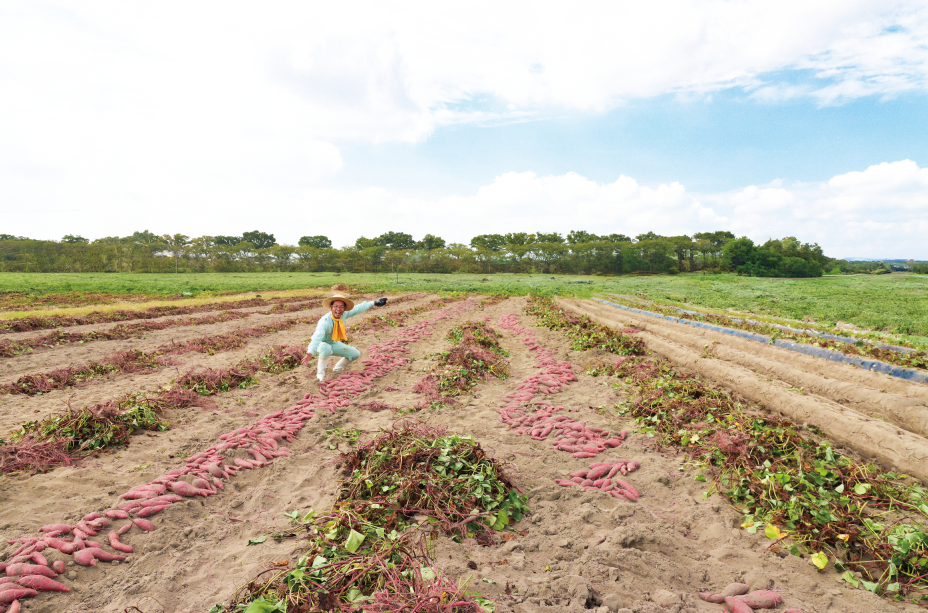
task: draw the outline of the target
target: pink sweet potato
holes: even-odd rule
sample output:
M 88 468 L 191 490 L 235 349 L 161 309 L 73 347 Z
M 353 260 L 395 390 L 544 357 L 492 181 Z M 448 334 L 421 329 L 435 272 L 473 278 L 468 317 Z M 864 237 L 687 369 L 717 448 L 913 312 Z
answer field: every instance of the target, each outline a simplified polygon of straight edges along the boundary
M 43 575 L 52 578 L 56 577 L 58 575 L 53 570 L 45 566 L 35 564 L 19 563 L 11 564 L 7 567 L 6 571 L 8 575 L 12 576 Z
M 41 576 L 29 576 L 25 577 L 21 577 L 17 582 L 24 587 L 40 591 L 51 591 L 70 592 L 69 588 L 61 583 L 47 577 Z
M 121 536 L 126 533 L 132 528 L 134 524 L 130 523 L 126 524 L 119 528 L 116 532 L 118 536 Z
M 725 597 L 723 602 L 726 609 L 732 613 L 754 613 L 751 607 L 741 601 L 736 599 L 736 597 Z
M 93 554 L 93 549 L 84 549 L 74 553 L 74 559 L 77 564 L 84 566 L 94 566 L 97 564 L 97 560 Z
M 22 599 L 34 597 L 39 593 L 36 590 L 23 587 L 17 587 L 0 591 L 0 604 L 10 604 L 19 599 Z
M 749 585 L 744 583 L 731 583 L 724 588 L 720 593 L 723 597 L 730 596 L 736 596 L 743 595 L 748 593 L 750 589 Z
M 205 479 L 197 477 L 193 479 L 191 483 L 195 487 L 202 490 L 210 490 L 211 488 L 210 484 Z
M 99 518 L 100 514 L 96 512 L 91 512 L 82 518 L 84 522 L 85 521 L 89 522 Z
M 127 558 L 124 556 L 112 554 L 101 549 L 93 548 L 88 548 L 87 551 L 91 551 L 94 558 L 101 561 L 105 562 L 114 561 L 122 561 Z
M 50 524 L 52 525 L 47 525 L 40 528 L 40 531 L 45 532 L 51 532 L 56 531 L 64 533 L 70 533 L 72 530 L 72 526 L 67 524 Z
M 52 563 L 52 568 L 56 573 L 61 574 L 65 572 L 66 566 L 63 560 L 57 560 Z
M 31 558 L 36 564 L 44 566 L 48 566 L 49 565 L 48 561 L 45 556 L 38 552 L 32 552 Z
M 125 553 L 132 553 L 133 549 L 130 545 L 124 544 L 120 542 L 118 533 L 115 531 L 110 531 L 108 535 L 110 546 L 115 550 Z
M 137 512 L 138 517 L 149 517 L 159 513 L 164 510 L 168 508 L 171 504 L 167 504 L 162 506 L 149 507 L 145 507 Z
M 206 494 L 201 492 L 200 488 L 195 487 L 189 483 L 182 481 L 174 482 L 171 487 L 172 491 L 182 496 L 190 497 L 198 495 L 206 496 Z
M 715 604 L 722 604 L 725 598 L 722 594 L 714 593 L 702 593 L 698 593 L 699 598 L 700 598 L 704 601 Z
M 772 608 L 783 601 L 780 594 L 771 590 L 758 590 L 746 594 L 742 596 L 736 596 L 735 598 L 749 606 L 752 609 L 763 609 Z
M 152 523 L 146 520 L 142 519 L 133 519 L 132 521 L 134 525 L 138 526 L 141 529 L 148 532 L 152 531 L 156 528 Z
M 106 516 L 112 519 L 126 519 L 130 516 L 125 511 L 116 509 L 112 509 L 105 511 Z

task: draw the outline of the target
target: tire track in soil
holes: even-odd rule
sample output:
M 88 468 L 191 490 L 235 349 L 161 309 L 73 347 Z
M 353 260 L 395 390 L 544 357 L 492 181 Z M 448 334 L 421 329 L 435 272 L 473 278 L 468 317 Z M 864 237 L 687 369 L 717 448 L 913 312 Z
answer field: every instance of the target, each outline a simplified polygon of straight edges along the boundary
M 403 331 L 392 339 L 371 345 L 364 360 L 365 368 L 360 371 L 347 371 L 337 379 L 325 382 L 321 385 L 319 394 L 306 394 L 303 400 L 287 409 L 267 415 L 255 424 L 267 434 L 286 439 L 301 429 L 305 421 L 312 418 L 317 411 L 326 410 L 334 413 L 350 403 L 348 387 L 370 387 L 374 379 L 408 362 L 404 355 L 408 350 L 407 346 L 427 335 L 434 322 L 449 318 L 472 306 L 472 300 L 450 304 L 425 320 L 406 326 Z M 219 443 L 208 450 L 187 459 L 184 469 L 179 469 L 181 473 L 197 473 L 196 462 L 207 455 L 211 455 L 234 442 L 234 448 L 252 447 L 253 440 L 246 444 L 234 440 L 242 435 L 241 430 L 228 436 L 224 434 L 225 443 Z M 173 483 L 176 477 L 182 476 L 170 471 L 163 476 L 149 483 Z M 289 455 L 287 451 L 267 451 L 275 444 L 268 442 L 261 453 Z M 93 573 L 98 568 L 82 569 L 82 573 Z M 229 484 L 238 484 L 237 479 Z

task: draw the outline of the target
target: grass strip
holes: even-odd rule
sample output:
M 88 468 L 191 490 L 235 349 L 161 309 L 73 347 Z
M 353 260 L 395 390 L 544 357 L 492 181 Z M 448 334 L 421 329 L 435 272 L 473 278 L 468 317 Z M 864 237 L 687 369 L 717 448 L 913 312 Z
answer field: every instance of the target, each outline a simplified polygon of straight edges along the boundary
M 743 330 L 767 336 L 772 340 L 784 339 L 836 351 L 848 355 L 855 355 L 871 358 L 903 367 L 924 370 L 928 370 L 928 352 L 921 350 L 909 352 L 890 349 L 861 340 L 852 343 L 824 338 L 805 332 L 784 330 L 772 324 L 761 322 L 754 322 L 712 313 L 700 313 L 694 314 L 679 311 L 675 308 L 655 303 L 649 303 L 643 308 L 682 319 L 704 322 L 730 328 Z M 643 305 L 615 296 L 610 296 L 611 301 L 641 309 Z M 825 330 L 831 333 L 835 331 Z
M 452 344 L 451 349 L 438 354 L 438 364 L 415 384 L 413 391 L 426 396 L 417 408 L 440 404 L 454 404 L 454 397 L 469 394 L 476 385 L 493 377 L 506 380 L 510 373 L 507 358 L 510 354 L 499 345 L 498 339 L 503 337 L 484 321 L 469 321 L 451 329 L 445 338 Z
M 305 534 L 310 545 L 293 567 L 268 569 L 237 591 L 229 605 L 215 605 L 209 613 L 229 613 L 242 610 L 267 611 L 414 611 L 426 613 L 480 613 L 488 601 L 468 594 L 434 566 L 434 542 L 440 532 L 457 540 L 472 536 L 484 545 L 494 543 L 493 531 L 504 530 L 528 512 L 527 499 L 505 475 L 499 462 L 488 457 L 473 438 L 447 434 L 446 430 L 408 421 L 385 432 L 341 457 L 344 479 L 334 506 L 325 513 L 307 512 L 301 519 L 293 512 L 294 531 L 280 536 Z M 417 522 L 415 516 L 428 518 Z

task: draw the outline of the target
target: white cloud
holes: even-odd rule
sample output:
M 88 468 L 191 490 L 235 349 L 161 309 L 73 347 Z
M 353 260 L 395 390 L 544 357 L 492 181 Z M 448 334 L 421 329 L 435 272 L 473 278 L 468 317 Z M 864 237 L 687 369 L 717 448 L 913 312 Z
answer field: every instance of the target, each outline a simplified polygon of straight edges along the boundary
M 928 259 L 928 168 L 920 168 L 911 159 L 874 165 L 862 171 L 856 171 L 836 176 L 825 182 L 810 184 L 800 184 L 790 188 L 750 186 L 733 193 L 702 196 L 718 210 L 729 212 L 732 231 L 762 242 L 772 237 L 794 236 L 806 242 L 818 242 L 831 257 L 896 257 Z
M 672 3 L 404 2 L 400 3 L 66 2 L 11 1 L 0 4 L 0 187 L 1 232 L 53 239 L 72 231 L 95 237 L 142 229 L 193 234 L 234 233 L 256 226 L 293 242 L 302 233 L 343 233 L 342 241 L 390 229 L 451 234 L 459 241 L 480 232 L 587 229 L 599 233 L 657 231 L 668 235 L 734 225 L 752 233 L 796 233 L 789 220 L 808 220 L 822 243 L 836 227 L 848 236 L 875 237 L 901 249 L 923 228 L 924 169 L 903 161 L 845 175 L 817 186 L 748 188 L 738 193 L 698 198 L 676 182 L 647 188 L 628 176 L 604 185 L 575 174 L 550 177 L 508 172 L 470 195 L 418 197 L 376 189 L 356 191 L 324 189 L 344 165 L 341 150 L 355 142 L 423 142 L 438 126 L 533 117 L 556 112 L 598 112 L 630 100 L 670 93 L 696 97 L 736 86 L 767 102 L 808 96 L 825 105 L 860 96 L 887 96 L 928 87 L 928 7 L 922 2 L 847 0 L 720 1 L 682 0 Z M 358 213 L 346 230 L 328 227 L 327 206 L 348 203 Z M 828 248 L 858 252 L 853 241 Z M 897 216 L 906 213 L 910 224 L 897 228 Z M 796 69 L 809 77 L 796 84 Z

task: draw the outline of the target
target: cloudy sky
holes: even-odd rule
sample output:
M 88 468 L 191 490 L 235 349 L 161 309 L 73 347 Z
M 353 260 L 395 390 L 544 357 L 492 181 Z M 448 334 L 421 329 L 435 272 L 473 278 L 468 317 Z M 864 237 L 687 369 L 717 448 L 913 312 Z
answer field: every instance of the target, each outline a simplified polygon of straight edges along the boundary
M 0 233 L 56 240 L 69 233 L 94 238 L 133 233 L 236 234 L 255 229 L 275 234 L 279 242 L 294 243 L 303 235 L 327 234 L 337 246 L 390 231 L 436 234 L 454 243 L 482 233 L 586 230 L 597 234 L 654 232 L 669 235 L 726 229 L 759 241 L 790 235 L 822 245 L 829 256 L 928 258 L 928 3 L 884 0 L 596 2 L 199 2 L 57 2 L 4 0 L 0 10 Z

